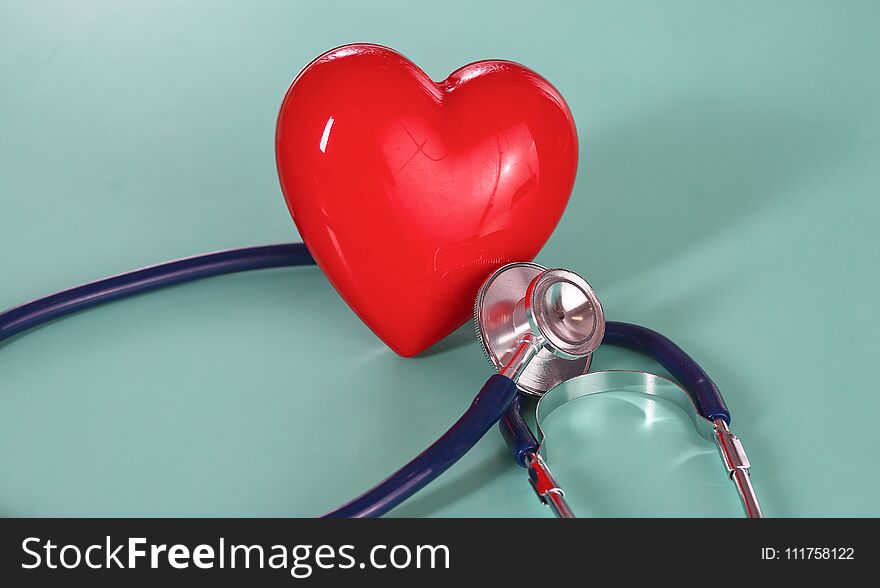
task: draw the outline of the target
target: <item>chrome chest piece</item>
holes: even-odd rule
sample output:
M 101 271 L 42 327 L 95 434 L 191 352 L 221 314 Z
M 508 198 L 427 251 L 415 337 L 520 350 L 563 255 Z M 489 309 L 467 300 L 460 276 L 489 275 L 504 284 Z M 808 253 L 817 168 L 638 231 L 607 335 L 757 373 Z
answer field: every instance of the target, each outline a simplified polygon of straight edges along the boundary
M 507 369 L 521 391 L 539 396 L 561 383 L 588 371 L 592 352 L 602 342 L 605 321 L 602 307 L 592 287 L 578 275 L 565 269 L 549 269 L 534 263 L 513 263 L 500 268 L 485 281 L 477 296 L 474 317 L 475 328 L 485 354 L 496 370 L 504 374 Z

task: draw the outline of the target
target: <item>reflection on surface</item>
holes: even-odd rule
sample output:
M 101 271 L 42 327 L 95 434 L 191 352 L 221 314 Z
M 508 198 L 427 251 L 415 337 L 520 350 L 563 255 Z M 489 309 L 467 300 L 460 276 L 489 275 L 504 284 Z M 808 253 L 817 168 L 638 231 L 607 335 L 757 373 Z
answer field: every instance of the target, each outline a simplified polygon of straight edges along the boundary
M 596 311 L 590 299 L 579 287 L 567 282 L 559 282 L 549 287 L 544 294 L 544 305 L 549 311 L 548 325 L 557 336 L 570 343 L 575 344 L 589 340 L 595 331 L 597 324 Z
M 327 144 L 329 140 L 330 132 L 332 128 L 334 121 L 334 117 L 331 116 L 327 121 L 323 131 L 320 143 L 319 148 L 322 153 L 326 153 Z
M 503 227 L 504 223 L 486 226 L 485 221 L 492 214 L 498 217 L 513 209 L 521 198 L 532 194 L 539 178 L 540 164 L 532 131 L 523 121 L 504 128 L 501 134 L 487 131 L 482 138 L 466 140 L 452 132 L 441 132 L 472 121 L 430 120 L 423 117 L 400 117 L 381 131 L 378 142 L 384 155 L 383 166 L 387 166 L 386 187 L 392 200 L 400 204 L 392 209 L 397 214 L 404 214 L 409 226 L 425 234 L 436 236 L 441 243 L 465 242 Z M 463 220 L 453 225 L 438 224 L 435 217 L 438 213 Z

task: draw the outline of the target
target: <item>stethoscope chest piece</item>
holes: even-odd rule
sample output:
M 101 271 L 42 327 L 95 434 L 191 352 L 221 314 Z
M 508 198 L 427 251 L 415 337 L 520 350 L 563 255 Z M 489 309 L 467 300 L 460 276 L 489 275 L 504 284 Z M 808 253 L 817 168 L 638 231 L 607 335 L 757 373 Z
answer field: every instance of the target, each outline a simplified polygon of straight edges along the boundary
M 600 303 L 589 284 L 578 275 L 563 269 L 549 269 L 534 263 L 523 262 L 506 265 L 495 272 L 485 281 L 477 296 L 474 317 L 475 327 L 485 354 L 496 370 L 500 370 L 510 362 L 519 345 L 530 332 L 540 333 L 544 345 L 516 380 L 518 388 L 527 393 L 540 396 L 561 383 L 588 372 L 591 360 L 591 351 L 597 347 L 604 333 L 604 317 Z

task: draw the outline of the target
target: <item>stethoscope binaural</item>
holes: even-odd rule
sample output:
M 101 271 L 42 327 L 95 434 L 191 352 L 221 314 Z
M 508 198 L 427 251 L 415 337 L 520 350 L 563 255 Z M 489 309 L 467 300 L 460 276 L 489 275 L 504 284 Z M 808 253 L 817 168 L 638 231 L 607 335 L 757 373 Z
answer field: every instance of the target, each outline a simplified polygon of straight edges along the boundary
M 567 270 L 545 268 L 533 263 L 513 263 L 500 268 L 485 281 L 476 298 L 474 322 L 485 353 L 499 373 L 490 377 L 461 418 L 437 441 L 402 468 L 360 496 L 325 515 L 329 517 L 358 517 L 381 516 L 420 490 L 467 453 L 494 424 L 500 421 L 500 430 L 517 463 L 528 470 L 530 481 L 540 499 L 562 519 L 574 516 L 540 452 L 543 435 L 539 426 L 548 413 L 577 398 L 610 390 L 629 389 L 671 400 L 686 410 L 700 433 L 714 439 L 728 474 L 738 491 L 747 517 L 756 518 L 763 516 L 749 477 L 749 462 L 738 438 L 729 430 L 730 414 L 716 385 L 693 359 L 666 337 L 645 327 L 619 322 L 606 322 L 601 304 L 592 288 L 581 276 Z M 304 244 L 282 244 L 227 250 L 168 262 L 99 280 L 41 298 L 0 313 L 0 342 L 56 318 L 111 301 L 168 286 L 208 277 L 258 269 L 315 264 Z M 642 372 L 608 371 L 588 373 L 592 353 L 602 342 L 649 354 L 678 382 Z M 538 438 L 523 419 L 523 399 L 530 395 L 540 397 L 537 406 Z M 576 387 L 559 385 L 574 380 Z

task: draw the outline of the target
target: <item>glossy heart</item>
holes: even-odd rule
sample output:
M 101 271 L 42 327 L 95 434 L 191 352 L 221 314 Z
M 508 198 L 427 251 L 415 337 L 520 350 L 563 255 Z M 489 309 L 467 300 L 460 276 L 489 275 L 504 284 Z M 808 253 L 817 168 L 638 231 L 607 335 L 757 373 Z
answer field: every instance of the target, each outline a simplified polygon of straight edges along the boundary
M 277 125 L 276 156 L 282 191 L 302 238 L 331 283 L 363 321 L 392 349 L 403 356 L 414 356 L 452 332 L 471 316 L 475 295 L 484 278 L 504 263 L 532 260 L 555 228 L 569 199 L 577 168 L 577 136 L 573 118 L 560 94 L 543 78 L 521 65 L 505 61 L 481 61 L 461 68 L 438 84 L 396 51 L 376 45 L 348 45 L 329 51 L 310 63 L 292 83 L 281 106 Z

